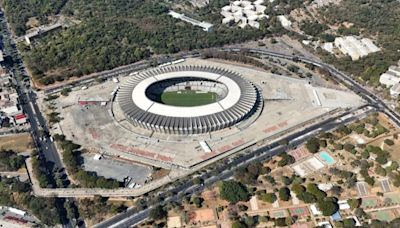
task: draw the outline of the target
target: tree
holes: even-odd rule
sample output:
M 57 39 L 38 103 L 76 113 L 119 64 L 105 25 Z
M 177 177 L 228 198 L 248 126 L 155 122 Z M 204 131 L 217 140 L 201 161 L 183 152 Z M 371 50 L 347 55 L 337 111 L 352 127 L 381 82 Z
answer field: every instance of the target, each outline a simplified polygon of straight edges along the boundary
M 299 197 L 297 198 L 299 199 L 306 203 L 313 203 L 317 202 L 317 198 L 312 194 L 308 192 L 304 192 L 295 196 Z
M 304 186 L 300 184 L 293 184 L 291 190 L 297 195 L 301 194 L 302 193 L 306 191 L 304 190 L 306 190 Z
M 319 200 L 320 200 L 324 199 L 327 195 L 324 191 L 320 190 L 317 185 L 313 183 L 309 183 L 307 186 L 307 192 L 311 193 L 312 194 Z
M 72 90 L 69 88 L 63 88 L 60 93 L 62 96 L 68 96 L 69 94 Z
M 251 216 L 246 216 L 243 218 L 245 225 L 246 223 L 246 227 L 255 227 L 257 223 L 257 221 L 255 217 Z
M 354 145 L 350 143 L 346 143 L 344 146 L 344 150 L 349 151 L 347 152 L 352 152 L 355 148 L 355 146 Z
M 336 227 L 343 228 L 351 227 L 355 227 L 355 223 L 356 224 L 354 219 L 350 218 L 346 218 L 348 219 L 343 219 L 342 221 L 336 222 Z
M 166 218 L 167 214 L 167 211 L 160 205 L 157 206 L 150 211 L 149 215 L 151 219 L 156 220 L 160 220 Z
M 243 223 L 240 221 L 234 221 L 236 222 L 232 223 L 232 228 L 247 228 L 247 226 Z
M 281 159 L 278 163 L 278 166 L 281 167 L 288 165 L 293 164 L 295 161 L 294 157 L 288 154 L 284 153 L 280 155 Z
M 223 181 L 219 188 L 220 196 L 222 199 L 226 200 L 231 203 L 236 203 L 240 201 L 248 201 L 249 199 L 249 194 L 246 187 L 242 185 L 242 184 L 232 180 L 228 181 Z
M 192 180 L 193 184 L 198 185 L 202 184 L 203 182 L 202 178 L 198 177 L 196 177 Z
M 279 198 L 284 201 L 288 201 L 291 198 L 290 191 L 287 187 L 283 187 L 279 189 Z
M 306 148 L 310 151 L 309 152 L 313 153 L 317 153 L 319 150 L 320 146 L 320 142 L 317 138 L 313 137 L 309 139 L 306 144 Z
M 339 208 L 338 204 L 335 202 L 331 200 L 322 200 L 318 201 L 317 205 L 319 209 L 325 217 L 326 216 L 330 216 L 337 212 Z
M 192 200 L 192 201 L 196 206 L 198 208 L 202 207 L 202 202 L 203 204 L 204 199 L 200 197 L 194 197 Z
M 351 199 L 347 200 L 348 205 L 349 204 L 351 209 L 359 208 L 361 204 L 361 199 L 359 198 L 357 199 Z
M 282 182 L 284 185 L 289 186 L 292 182 L 293 181 L 292 178 L 286 176 L 282 176 Z
M 355 215 L 359 218 L 367 218 L 368 216 L 368 214 L 361 208 L 356 208 L 354 212 Z
M 77 218 L 78 212 L 78 211 L 75 205 L 70 201 L 65 201 L 64 205 L 64 209 L 65 208 L 67 213 L 67 217 L 70 219 L 74 219 Z
M 376 165 L 375 170 L 376 173 L 381 176 L 386 176 L 386 174 L 387 174 L 385 169 L 380 165 Z
M 323 148 L 327 147 L 327 141 L 324 139 L 323 139 L 319 141 L 320 147 L 324 147 Z
M 394 141 L 389 139 L 385 139 L 384 142 L 385 144 L 389 146 L 393 146 L 394 145 Z
M 286 221 L 286 219 L 284 218 L 278 218 L 274 220 L 275 224 L 275 226 L 279 227 L 283 227 L 287 226 Z

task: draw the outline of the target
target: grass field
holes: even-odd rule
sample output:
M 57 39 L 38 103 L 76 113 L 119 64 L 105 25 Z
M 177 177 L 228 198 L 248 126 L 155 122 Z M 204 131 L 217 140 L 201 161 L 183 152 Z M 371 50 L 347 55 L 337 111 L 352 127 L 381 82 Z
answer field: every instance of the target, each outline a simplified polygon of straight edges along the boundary
M 11 150 L 15 151 L 16 152 L 21 152 L 30 151 L 33 147 L 33 143 L 30 134 L 26 133 L 27 134 L 19 134 L 10 136 L 0 137 L 0 149 Z
M 173 92 L 164 92 L 161 96 L 161 100 L 163 104 L 176 106 L 180 106 L 187 107 L 204 105 L 209 104 L 215 102 L 217 98 L 216 94 L 212 92 L 202 93 L 198 93 L 195 91 L 175 91 Z

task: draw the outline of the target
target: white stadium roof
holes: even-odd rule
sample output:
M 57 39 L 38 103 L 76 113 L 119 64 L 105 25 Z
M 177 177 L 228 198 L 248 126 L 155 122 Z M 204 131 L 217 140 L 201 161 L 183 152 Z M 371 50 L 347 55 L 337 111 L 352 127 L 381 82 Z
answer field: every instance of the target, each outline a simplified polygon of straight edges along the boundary
M 255 87 L 249 82 L 236 73 L 218 68 L 207 67 L 203 66 L 175 66 L 171 67 L 159 68 L 144 72 L 130 78 L 126 83 L 122 85 L 118 95 L 118 101 L 121 108 L 129 120 L 135 124 L 151 130 L 169 133 L 184 134 L 192 134 L 205 133 L 210 131 L 217 130 L 230 126 L 238 122 L 252 114 L 259 100 L 259 95 Z M 182 79 L 184 83 L 188 78 L 194 78 L 200 81 L 206 81 L 223 86 L 227 91 L 221 99 L 213 103 L 204 105 L 187 107 L 167 105 L 156 101 L 148 97 L 147 90 L 157 83 L 161 83 L 167 80 L 177 80 Z

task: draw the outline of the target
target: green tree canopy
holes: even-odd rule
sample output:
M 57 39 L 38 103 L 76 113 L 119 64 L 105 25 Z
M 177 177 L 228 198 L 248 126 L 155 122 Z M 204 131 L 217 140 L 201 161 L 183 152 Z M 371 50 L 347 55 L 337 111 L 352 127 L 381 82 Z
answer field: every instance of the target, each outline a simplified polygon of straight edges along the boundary
M 238 182 L 231 180 L 227 181 L 223 181 L 219 188 L 220 197 L 225 200 L 226 200 L 231 203 L 236 203 L 240 201 L 248 201 L 249 199 L 249 194 L 246 187 L 242 184 Z

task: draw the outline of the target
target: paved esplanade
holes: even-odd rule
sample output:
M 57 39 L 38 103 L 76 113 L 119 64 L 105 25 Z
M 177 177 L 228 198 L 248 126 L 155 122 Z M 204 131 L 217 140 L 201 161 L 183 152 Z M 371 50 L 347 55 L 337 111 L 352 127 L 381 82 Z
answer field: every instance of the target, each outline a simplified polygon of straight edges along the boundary
M 175 66 L 153 69 L 131 77 L 125 84 L 121 85 L 117 98 L 120 106 L 128 120 L 133 124 L 153 131 L 171 134 L 200 134 L 218 130 L 231 126 L 239 122 L 253 114 L 256 109 L 260 99 L 256 87 L 250 82 L 241 77 L 238 73 L 232 72 L 221 68 L 202 66 L 187 66 Z M 151 94 L 158 93 L 165 91 L 178 91 L 190 89 L 200 92 L 212 92 L 217 94 L 217 100 L 213 103 L 204 105 L 188 107 L 174 106 L 160 103 L 156 99 L 151 98 Z

